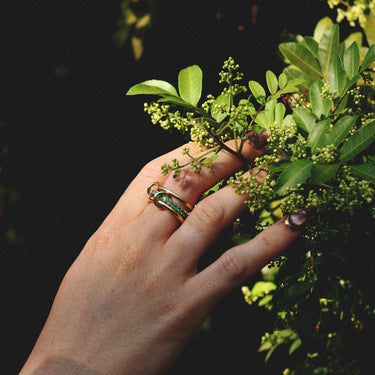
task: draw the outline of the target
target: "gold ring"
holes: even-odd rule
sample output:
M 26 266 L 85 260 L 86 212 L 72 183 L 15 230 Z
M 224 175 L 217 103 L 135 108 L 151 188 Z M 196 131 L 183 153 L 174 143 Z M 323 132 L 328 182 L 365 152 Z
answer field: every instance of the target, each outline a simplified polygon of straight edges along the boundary
M 149 196 L 149 200 L 153 202 L 157 207 L 162 209 L 166 208 L 175 215 L 182 224 L 189 214 L 192 209 L 191 204 L 187 202 L 182 198 L 178 195 L 166 188 L 160 185 L 159 182 L 154 182 L 149 185 L 147 189 L 147 193 Z M 178 203 L 177 205 L 176 200 L 183 204 L 184 208 L 182 208 Z

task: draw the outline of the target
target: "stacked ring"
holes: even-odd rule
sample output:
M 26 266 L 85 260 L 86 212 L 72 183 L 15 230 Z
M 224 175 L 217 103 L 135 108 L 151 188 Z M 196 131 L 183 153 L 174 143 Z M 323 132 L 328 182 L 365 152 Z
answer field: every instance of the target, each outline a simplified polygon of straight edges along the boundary
M 168 189 L 160 185 L 159 182 L 153 182 L 148 186 L 147 191 L 149 196 L 149 200 L 153 202 L 157 207 L 162 209 L 166 208 L 175 215 L 182 224 L 189 214 L 192 209 L 192 206 L 182 198 Z M 184 208 L 177 204 L 176 200 L 182 204 Z

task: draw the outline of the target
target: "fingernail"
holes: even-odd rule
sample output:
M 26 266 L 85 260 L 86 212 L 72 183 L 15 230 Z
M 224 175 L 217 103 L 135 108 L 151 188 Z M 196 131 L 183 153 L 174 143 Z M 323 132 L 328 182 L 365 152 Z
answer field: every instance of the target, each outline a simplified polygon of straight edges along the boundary
M 285 224 L 293 231 L 297 231 L 303 228 L 311 217 L 312 215 L 313 214 L 305 210 L 302 209 L 298 211 L 285 216 L 284 221 Z
M 267 142 L 267 138 L 262 134 L 255 131 L 249 131 L 246 136 L 246 140 L 258 150 L 261 150 L 266 146 Z

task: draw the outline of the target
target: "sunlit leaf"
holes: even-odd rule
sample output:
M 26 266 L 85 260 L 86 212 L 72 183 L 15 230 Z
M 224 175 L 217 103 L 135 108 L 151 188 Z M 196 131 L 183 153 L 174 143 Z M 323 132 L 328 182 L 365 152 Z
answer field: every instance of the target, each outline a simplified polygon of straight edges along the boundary
M 249 87 L 253 95 L 258 103 L 264 103 L 264 102 L 266 98 L 266 93 L 263 87 L 257 82 L 253 80 L 249 81 Z
M 311 148 L 312 155 L 316 153 L 315 152 L 318 147 L 322 147 L 324 143 L 326 133 L 330 126 L 330 121 L 329 119 L 325 119 L 325 120 L 318 122 L 313 128 L 309 134 L 308 138 L 307 139 L 307 146 Z
M 280 74 L 278 78 L 279 87 L 282 89 L 287 85 L 288 80 L 287 76 L 284 72 Z
M 293 114 L 293 118 L 297 125 L 299 127 L 309 133 L 310 133 L 315 126 L 316 122 L 316 118 L 315 117 L 312 113 L 311 111 L 304 107 L 297 107 L 296 109 L 295 107 Z
M 225 119 L 229 113 L 231 107 L 232 95 L 228 94 L 229 93 L 224 93 L 217 97 L 214 103 L 213 104 L 211 111 L 211 116 L 219 123 Z M 215 105 L 219 105 L 219 109 L 215 109 Z
M 175 88 L 169 83 L 165 81 L 152 79 L 154 80 L 148 80 L 134 86 L 129 89 L 126 95 L 138 95 L 142 94 L 151 95 L 170 96 L 174 96 L 178 97 L 178 94 Z
M 158 102 L 165 103 L 175 104 L 181 106 L 190 110 L 198 112 L 202 115 L 206 117 L 208 117 L 208 115 L 203 109 L 196 107 L 189 103 L 185 101 L 179 97 L 170 96 L 166 96 L 158 100 Z
M 266 76 L 266 80 L 268 89 L 272 95 L 273 94 L 278 90 L 278 80 L 276 76 L 272 71 L 268 70 L 267 69 Z
M 311 175 L 311 170 L 313 163 L 311 160 L 299 159 L 287 167 L 280 175 L 277 181 L 276 188 L 276 193 L 280 196 L 284 195 L 287 192 L 288 188 L 297 188 L 301 184 L 305 182 Z
M 283 123 L 284 118 L 286 111 L 286 107 L 282 104 L 284 103 L 277 103 L 275 109 L 275 111 L 274 122 L 280 125 Z
M 375 45 L 371 45 L 367 52 L 367 53 L 362 63 L 359 73 L 361 73 L 369 67 L 375 60 Z
M 321 92 L 322 92 L 323 83 L 320 79 L 315 81 L 314 82 L 311 86 L 308 92 L 308 97 L 310 101 L 311 105 L 312 112 L 319 118 L 323 115 L 326 116 L 329 114 L 331 103 L 330 99 L 326 98 L 327 97 L 322 98 Z
M 302 43 L 315 57 L 318 57 L 318 51 L 319 45 L 313 37 L 305 36 Z
M 357 43 L 353 42 L 347 50 L 345 51 L 343 60 L 344 66 L 345 71 L 349 79 L 351 79 L 357 74 L 360 64 L 360 54 L 359 49 Z
M 300 79 L 302 80 L 300 84 L 298 84 L 298 88 L 301 89 L 309 89 L 309 88 L 311 84 L 314 80 L 310 78 L 310 77 L 306 75 L 298 69 L 292 66 L 287 66 L 283 71 L 287 77 L 289 81 L 295 79 Z
M 350 160 L 366 149 L 371 143 L 375 141 L 375 121 L 372 122 L 364 126 L 360 129 L 345 142 L 340 151 L 340 158 L 341 162 L 346 162 Z
M 338 95 L 341 95 L 346 85 L 346 74 L 343 65 L 342 61 L 339 56 L 336 56 L 332 62 L 331 60 L 331 63 L 327 72 L 327 82 L 329 86 L 331 92 L 337 91 Z
M 322 76 L 321 70 L 319 64 L 313 54 L 305 47 L 301 44 L 296 42 L 289 42 L 278 45 L 281 52 L 289 61 L 292 64 L 309 76 L 314 79 L 316 79 Z
M 194 106 L 196 106 L 201 96 L 202 88 L 202 71 L 198 65 L 192 65 L 180 71 L 178 77 L 178 86 L 180 95 L 182 99 Z
M 318 22 L 315 27 L 313 36 L 315 40 L 319 43 L 324 33 L 333 25 L 333 21 L 329 17 L 325 17 L 318 21 Z
M 336 24 L 334 24 L 323 34 L 320 40 L 319 45 L 318 52 L 318 56 L 321 68 L 324 76 L 326 76 L 329 68 L 331 64 L 336 58 L 338 54 L 339 44 L 339 26 Z

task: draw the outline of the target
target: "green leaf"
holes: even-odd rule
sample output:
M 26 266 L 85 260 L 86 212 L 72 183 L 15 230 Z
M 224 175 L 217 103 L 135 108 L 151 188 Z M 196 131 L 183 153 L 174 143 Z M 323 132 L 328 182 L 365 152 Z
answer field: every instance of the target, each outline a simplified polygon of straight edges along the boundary
M 353 42 L 348 49 L 345 50 L 343 61 L 344 65 L 344 68 L 347 75 L 350 80 L 357 74 L 360 64 L 360 52 L 358 46 L 356 42 Z
M 311 170 L 311 183 L 316 185 L 325 183 L 332 179 L 336 174 L 340 166 L 340 164 L 314 164 Z
M 276 194 L 280 196 L 284 195 L 287 191 L 289 187 L 292 189 L 296 188 L 301 184 L 305 182 L 311 175 L 311 170 L 313 163 L 311 160 L 299 159 L 287 167 L 280 175 L 277 182 L 276 187 Z
M 202 72 L 199 66 L 194 65 L 186 68 L 180 71 L 178 77 L 178 85 L 181 98 L 194 106 L 196 106 L 201 96 L 202 88 Z
M 318 57 L 318 53 L 319 45 L 315 39 L 313 37 L 305 36 L 303 39 L 302 44 L 316 57 Z
M 179 97 L 170 96 L 166 96 L 166 97 L 159 99 L 158 102 L 165 103 L 169 103 L 179 105 L 190 110 L 200 113 L 202 116 L 207 117 L 209 116 L 205 111 L 197 107 L 196 107 L 189 103 L 185 101 Z
M 284 68 L 283 72 L 287 77 L 289 81 L 295 79 L 302 79 L 303 81 L 302 83 L 298 85 L 298 88 L 303 90 L 308 89 L 313 81 L 312 79 L 303 73 L 298 69 L 292 66 L 287 66 L 289 67 Z
M 293 119 L 297 125 L 299 127 L 309 133 L 310 133 L 315 126 L 316 124 L 316 119 L 314 115 L 313 115 L 311 111 L 304 107 L 298 107 L 294 109 L 293 115 Z
M 312 110 L 315 115 L 319 118 L 323 115 L 326 116 L 329 114 L 330 107 L 331 105 L 331 101 L 327 98 L 322 98 L 321 94 L 322 90 L 323 85 L 324 86 L 323 82 L 320 79 L 315 81 L 314 82 L 311 86 L 308 92 L 308 97 L 310 101 Z
M 282 54 L 289 60 L 291 64 L 295 66 L 311 78 L 316 79 L 322 76 L 322 73 L 319 64 L 313 54 L 305 47 L 301 44 L 296 42 L 287 42 L 279 45 L 279 48 Z
M 283 123 L 284 117 L 286 112 L 286 108 L 283 103 L 277 103 L 275 109 L 275 115 L 274 122 L 280 125 Z
M 375 120 L 366 125 L 361 128 L 345 142 L 340 151 L 340 158 L 341 162 L 346 162 L 350 160 L 366 149 L 371 143 L 375 141 Z
M 318 53 L 318 57 L 320 64 L 324 77 L 326 77 L 330 66 L 333 61 L 334 61 L 338 54 L 339 44 L 339 27 L 336 23 L 327 30 L 325 32 L 322 36 L 319 43 Z
M 361 73 L 369 67 L 375 60 L 375 45 L 371 45 L 367 52 L 367 53 L 362 63 L 359 73 Z
M 287 85 L 288 80 L 287 76 L 284 72 L 280 74 L 278 80 L 279 87 L 282 89 Z
M 229 113 L 231 107 L 232 99 L 232 95 L 227 93 L 224 93 L 217 97 L 211 108 L 211 116 L 219 123 L 226 118 Z M 223 109 L 221 110 L 215 109 L 215 105 L 219 105 Z
M 340 96 L 344 90 L 344 89 L 346 85 L 346 75 L 342 61 L 339 56 L 336 56 L 335 58 L 331 63 L 328 70 L 327 75 L 327 82 L 329 86 L 331 92 L 337 91 L 338 95 Z
M 312 155 L 313 154 L 315 154 L 316 149 L 324 144 L 325 136 L 330 126 L 330 121 L 329 119 L 325 119 L 325 120 L 318 122 L 311 131 L 307 139 L 307 146 L 311 148 Z
M 154 80 L 148 80 L 136 85 L 132 86 L 125 95 L 138 95 L 142 94 L 151 95 L 170 96 L 174 96 L 178 97 L 178 94 L 175 88 L 169 83 L 165 81 L 152 79 Z
M 268 89 L 272 95 L 273 94 L 278 90 L 278 80 L 276 76 L 272 71 L 268 70 L 267 69 L 266 76 L 266 80 Z
M 253 80 L 252 80 L 250 81 L 249 82 L 249 87 L 257 102 L 261 104 L 265 102 L 266 97 L 266 93 L 263 87 L 257 82 Z
M 375 184 L 375 163 L 366 163 L 368 164 L 353 165 L 349 167 L 352 172 L 362 178 Z
M 369 8 L 371 9 L 369 13 L 366 17 L 366 21 L 364 26 L 364 30 L 368 44 L 370 45 L 374 45 L 375 43 L 375 20 L 373 8 Z
M 357 121 L 358 116 L 346 116 L 344 117 L 343 117 L 335 124 L 333 126 L 327 133 L 325 137 L 325 145 L 329 145 L 333 144 L 336 148 L 339 144 L 343 142 L 346 137 L 349 133 L 349 132 Z
M 289 355 L 290 355 L 302 345 L 302 342 L 300 338 L 297 338 L 291 345 L 289 349 Z
M 363 33 L 361 32 L 356 32 L 352 33 L 344 40 L 345 48 L 348 48 L 353 42 L 357 43 L 358 48 L 361 48 L 363 39 Z
M 314 31 L 314 35 L 313 38 L 319 43 L 322 37 L 327 30 L 333 25 L 333 21 L 329 17 L 325 17 L 318 21 L 318 22 L 315 27 Z

